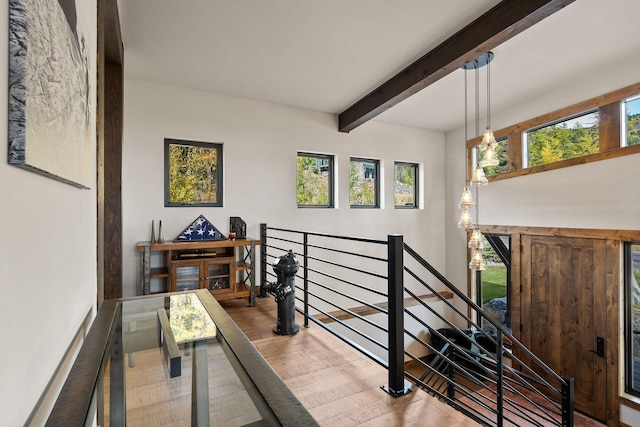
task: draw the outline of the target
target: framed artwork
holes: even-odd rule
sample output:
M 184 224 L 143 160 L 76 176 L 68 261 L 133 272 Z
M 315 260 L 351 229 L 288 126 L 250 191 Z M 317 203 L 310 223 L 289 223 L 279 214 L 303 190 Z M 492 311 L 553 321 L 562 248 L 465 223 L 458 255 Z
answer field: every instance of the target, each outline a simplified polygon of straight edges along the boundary
M 181 206 L 222 207 L 223 183 L 223 145 L 219 143 L 196 142 L 171 139 L 165 139 L 165 207 Z
M 96 115 L 95 111 L 96 41 L 97 37 L 96 20 L 96 1 L 78 0 L 9 0 L 9 88 L 8 163 L 81 188 L 89 188 L 94 179 L 92 167 L 95 157 Z

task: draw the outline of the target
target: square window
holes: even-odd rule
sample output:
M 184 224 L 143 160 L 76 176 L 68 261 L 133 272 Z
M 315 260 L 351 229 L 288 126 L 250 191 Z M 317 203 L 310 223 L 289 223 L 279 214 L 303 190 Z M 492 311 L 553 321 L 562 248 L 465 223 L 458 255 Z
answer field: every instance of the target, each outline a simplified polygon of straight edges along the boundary
M 325 207 L 330 208 L 334 207 L 333 177 L 334 171 L 334 156 L 321 154 L 298 153 L 297 158 L 296 189 L 296 198 L 298 207 Z
M 222 171 L 222 143 L 195 142 L 165 139 L 165 207 L 188 206 L 199 206 L 222 207 L 223 176 Z
M 351 208 L 379 208 L 379 160 L 356 158 L 350 158 L 350 175 L 349 179 L 350 187 L 349 195 L 350 201 Z
M 417 164 L 412 163 L 396 162 L 394 165 L 394 206 L 397 208 L 414 208 L 418 207 L 418 201 L 417 197 L 419 170 Z

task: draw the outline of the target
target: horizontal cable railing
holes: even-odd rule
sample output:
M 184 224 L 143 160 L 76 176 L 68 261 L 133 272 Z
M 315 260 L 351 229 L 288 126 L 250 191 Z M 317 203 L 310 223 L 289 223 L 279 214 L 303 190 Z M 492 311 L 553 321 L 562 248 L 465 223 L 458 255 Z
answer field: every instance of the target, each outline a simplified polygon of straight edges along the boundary
M 538 426 L 557 425 L 568 426 L 573 424 L 573 380 L 560 377 L 514 337 L 504 324 L 493 318 L 463 293 L 410 247 L 402 242 L 402 236 L 389 236 L 387 241 L 268 227 L 261 224 L 261 285 L 277 277 L 266 267 L 280 256 L 292 249 L 300 264 L 296 284 L 296 310 L 304 315 L 304 326 L 308 327 L 311 320 L 388 370 L 390 383 L 383 389 L 396 397 L 408 392 L 407 380 L 484 425 L 523 424 Z

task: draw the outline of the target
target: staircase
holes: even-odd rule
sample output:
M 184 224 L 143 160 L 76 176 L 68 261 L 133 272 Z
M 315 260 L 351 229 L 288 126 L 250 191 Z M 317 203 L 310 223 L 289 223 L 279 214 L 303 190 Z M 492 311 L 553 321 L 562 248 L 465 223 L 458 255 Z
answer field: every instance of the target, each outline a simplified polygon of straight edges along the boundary
M 296 278 L 296 309 L 305 316 L 305 327 L 313 321 L 387 369 L 389 382 L 381 388 L 396 397 L 408 393 L 413 386 L 422 389 L 483 425 L 573 426 L 573 379 L 560 377 L 525 347 L 505 327 L 494 320 L 403 241 L 401 236 L 388 236 L 387 240 L 365 239 L 270 227 L 261 224 L 261 283 L 276 279 L 267 267 L 273 260 L 291 249 L 299 260 L 300 269 Z

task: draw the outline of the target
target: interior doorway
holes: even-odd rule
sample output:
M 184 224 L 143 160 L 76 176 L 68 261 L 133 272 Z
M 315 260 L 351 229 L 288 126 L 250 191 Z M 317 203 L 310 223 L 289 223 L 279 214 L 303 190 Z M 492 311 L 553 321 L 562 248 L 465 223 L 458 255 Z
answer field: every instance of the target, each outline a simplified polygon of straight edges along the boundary
M 607 292 L 607 273 L 615 269 L 617 260 L 607 258 L 607 240 L 567 237 L 521 235 L 520 283 L 521 287 L 519 313 L 514 313 L 520 325 L 521 341 L 556 372 L 563 376 L 574 378 L 575 394 L 574 404 L 576 410 L 605 422 L 607 418 L 607 352 L 613 350 L 607 348 L 607 323 L 613 320 L 608 319 Z

